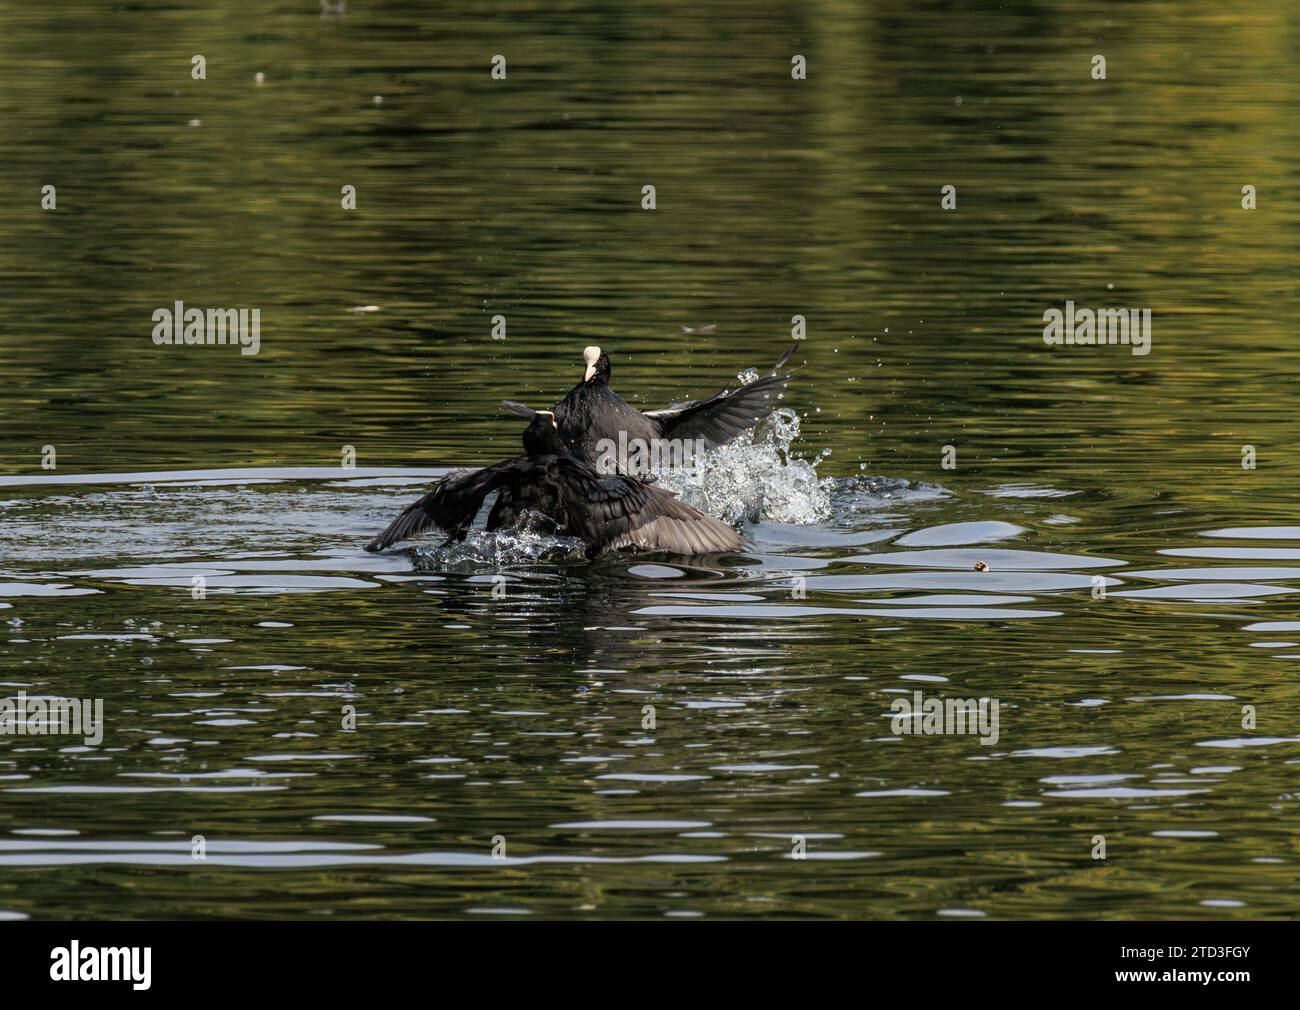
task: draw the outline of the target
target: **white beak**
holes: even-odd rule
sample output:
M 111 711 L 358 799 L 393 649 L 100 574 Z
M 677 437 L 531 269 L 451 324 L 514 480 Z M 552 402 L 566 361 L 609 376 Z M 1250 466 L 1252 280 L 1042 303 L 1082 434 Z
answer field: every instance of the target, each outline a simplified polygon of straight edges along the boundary
M 601 349 L 597 346 L 590 346 L 584 349 L 584 358 L 586 365 L 583 382 L 589 382 L 595 374 L 596 370 L 596 364 L 601 354 Z

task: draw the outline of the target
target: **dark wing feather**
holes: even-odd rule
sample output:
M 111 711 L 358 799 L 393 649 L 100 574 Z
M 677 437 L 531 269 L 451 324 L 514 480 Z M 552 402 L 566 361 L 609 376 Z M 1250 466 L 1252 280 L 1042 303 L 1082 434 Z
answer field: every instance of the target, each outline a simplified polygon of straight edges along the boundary
M 773 367 L 772 374 L 779 372 L 793 354 L 800 343 L 795 340 L 781 355 Z
M 590 468 L 574 460 L 557 460 L 552 477 L 562 486 L 567 526 L 587 543 L 589 554 L 631 546 L 686 555 L 717 553 L 739 550 L 744 541 L 734 528 L 689 506 L 666 489 L 624 476 L 600 476 Z
M 725 390 L 707 399 L 678 404 L 659 410 L 646 412 L 647 416 L 660 421 L 663 437 L 674 439 L 702 439 L 708 449 L 724 444 L 755 425 L 771 413 L 776 404 L 776 395 L 790 379 L 790 375 L 770 375 L 735 390 Z
M 506 400 L 501 401 L 502 406 L 512 413 L 530 420 L 535 416 L 536 410 L 516 401 Z
M 488 494 L 504 485 L 520 481 L 534 466 L 527 457 L 521 457 L 475 471 L 463 471 L 450 474 L 443 478 L 431 492 L 402 511 L 392 523 L 366 546 L 366 551 L 375 552 L 434 528 L 438 528 L 457 540 L 462 539 Z
M 702 439 L 708 449 L 724 444 L 755 425 L 769 414 L 775 405 L 776 395 L 792 377 L 791 373 L 779 374 L 797 346 L 796 342 L 781 355 L 770 374 L 734 390 L 725 390 L 705 399 L 674 404 L 660 410 L 646 411 L 644 415 L 660 422 L 663 437 L 675 439 Z

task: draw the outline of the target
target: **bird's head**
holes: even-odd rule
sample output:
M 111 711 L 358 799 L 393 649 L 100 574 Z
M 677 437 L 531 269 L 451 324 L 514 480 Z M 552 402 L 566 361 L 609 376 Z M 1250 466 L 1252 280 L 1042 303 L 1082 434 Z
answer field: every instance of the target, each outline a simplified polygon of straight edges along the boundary
M 607 354 L 602 351 L 600 347 L 593 345 L 584 349 L 585 370 L 583 380 L 585 384 L 597 380 L 608 382 L 610 375 L 610 362 Z
M 547 410 L 540 410 L 535 412 L 523 435 L 523 440 L 526 451 L 531 455 L 561 455 L 565 453 L 565 447 L 559 432 L 554 412 Z

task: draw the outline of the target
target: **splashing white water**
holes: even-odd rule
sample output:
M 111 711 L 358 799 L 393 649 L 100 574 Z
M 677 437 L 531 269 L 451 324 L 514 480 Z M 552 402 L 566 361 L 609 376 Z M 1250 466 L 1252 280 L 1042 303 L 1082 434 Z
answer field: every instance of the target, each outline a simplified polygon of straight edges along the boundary
M 696 458 L 694 467 L 666 469 L 654 473 L 658 483 L 698 509 L 729 522 L 766 521 L 811 525 L 830 517 L 832 478 L 818 478 L 815 464 L 791 454 L 790 447 L 800 432 L 800 418 L 792 408 L 780 407 L 758 426 L 750 440 L 740 438 Z
M 435 546 L 418 546 L 412 552 L 412 561 L 416 568 L 423 570 L 472 572 L 483 569 L 499 570 L 506 565 L 543 559 L 580 562 L 585 560 L 585 546 L 580 539 L 559 536 L 548 530 L 523 526 L 507 530 L 488 532 L 480 528 L 472 529 L 463 541 Z
M 475 525 L 462 541 L 415 548 L 412 559 L 417 568 L 468 571 L 484 567 L 498 568 L 505 564 L 536 561 L 544 557 L 554 560 L 584 560 L 585 544 L 580 539 L 557 534 L 553 522 L 541 514 L 526 512 L 521 516 L 519 524 L 509 529 L 489 532 L 481 527 L 489 506 L 486 501 Z

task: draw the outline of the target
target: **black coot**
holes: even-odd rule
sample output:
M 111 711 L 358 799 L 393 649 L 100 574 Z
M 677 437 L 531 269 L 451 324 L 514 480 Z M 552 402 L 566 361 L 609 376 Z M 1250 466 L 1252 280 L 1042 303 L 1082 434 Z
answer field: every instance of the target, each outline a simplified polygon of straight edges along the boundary
M 794 344 L 780 357 L 769 374 L 735 389 L 725 389 L 705 399 L 675 403 L 659 410 L 639 411 L 609 386 L 611 368 L 608 355 L 595 346 L 584 349 L 586 367 L 583 379 L 553 409 L 562 439 L 583 461 L 595 466 L 603 454 L 599 446 L 603 440 L 618 446 L 621 433 L 627 443 L 637 438 L 648 444 L 657 439 L 700 441 L 707 450 L 726 443 L 764 419 L 774 407 L 776 394 L 792 377 L 790 373 L 779 374 L 798 344 Z M 524 417 L 532 416 L 532 409 L 513 401 L 502 401 L 507 408 Z
M 574 456 L 562 440 L 553 411 L 536 411 L 523 436 L 526 455 L 475 471 L 448 474 L 431 492 L 407 508 L 365 548 L 374 552 L 435 527 L 449 534 L 449 542 L 463 539 L 488 493 L 499 492 L 487 522 L 487 530 L 510 529 L 518 525 L 527 512 L 549 518 L 558 533 L 578 537 L 586 543 L 589 558 L 608 550 L 631 546 L 686 555 L 717 553 L 741 549 L 743 542 L 737 530 L 679 501 L 673 493 L 631 477 L 600 474 Z

